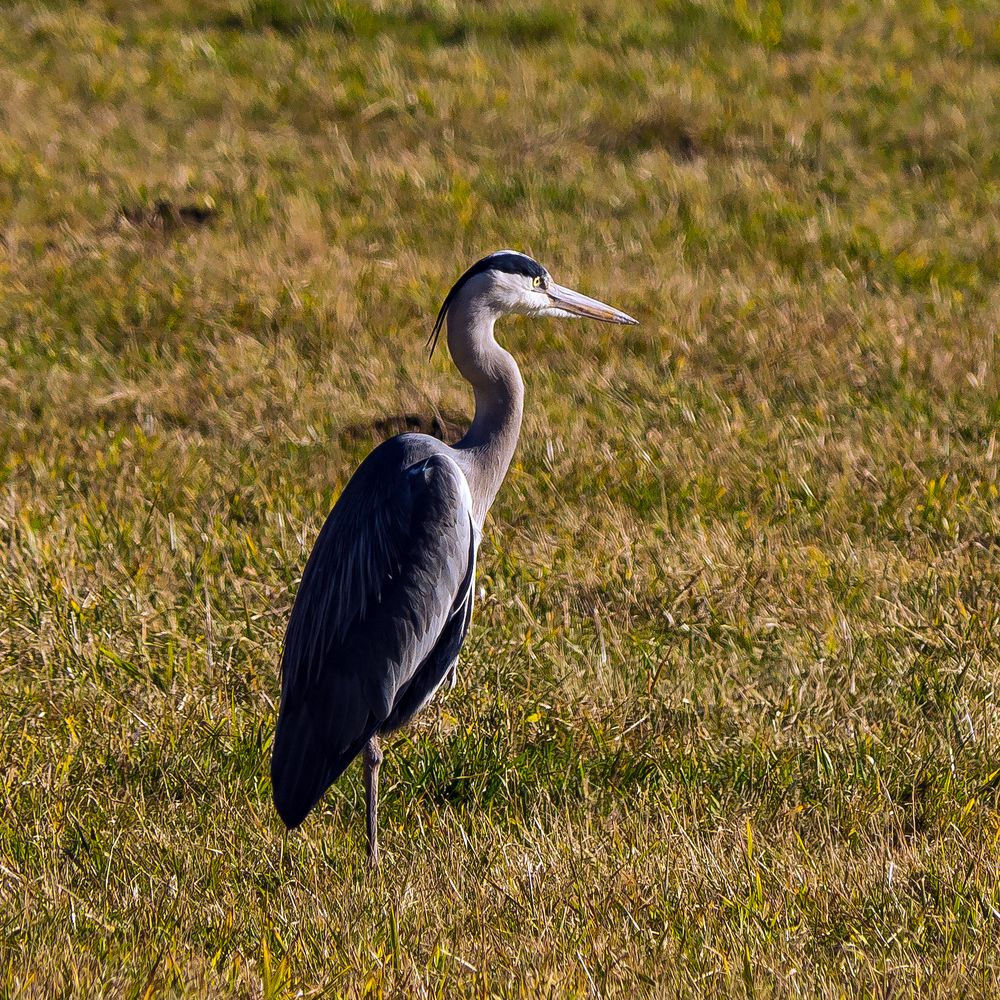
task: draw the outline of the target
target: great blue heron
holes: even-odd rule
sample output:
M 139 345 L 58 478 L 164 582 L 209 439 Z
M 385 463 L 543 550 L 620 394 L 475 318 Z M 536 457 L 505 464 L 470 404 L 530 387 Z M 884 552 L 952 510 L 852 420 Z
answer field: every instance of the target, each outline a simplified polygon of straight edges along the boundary
M 472 617 L 477 551 L 484 519 L 500 487 L 516 447 L 522 417 L 523 381 L 513 357 L 494 339 L 494 324 L 504 314 L 590 318 L 619 325 L 637 323 L 627 314 L 553 282 L 544 266 L 524 254 L 504 249 L 480 260 L 463 274 L 445 298 L 430 338 L 432 352 L 446 319 L 448 347 L 456 366 L 475 391 L 475 415 L 467 434 L 453 447 L 425 434 L 403 433 L 378 445 L 356 470 L 325 522 L 306 565 L 287 628 L 283 653 L 281 702 L 271 762 L 274 803 L 287 828 L 298 826 L 330 785 L 359 753 L 364 753 L 368 854 L 372 866 L 378 863 L 377 826 L 378 770 L 383 758 L 378 738 L 409 722 L 447 678 L 454 685 L 458 655 Z

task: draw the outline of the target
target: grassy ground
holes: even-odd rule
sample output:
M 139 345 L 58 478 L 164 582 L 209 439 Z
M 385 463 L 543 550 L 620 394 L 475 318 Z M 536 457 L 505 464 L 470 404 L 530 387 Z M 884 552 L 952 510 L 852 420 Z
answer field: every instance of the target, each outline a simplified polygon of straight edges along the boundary
M 275 0 L 153 4 L 34 1 L 0 11 L 0 991 L 3 996 L 993 996 L 1000 955 L 1000 349 L 1000 29 L 993 0 L 820 3 L 742 0 L 506 5 Z M 352 769 L 287 844 L 271 807 L 267 771 L 282 633 L 305 555 L 340 487 L 374 441 L 408 425 L 458 429 L 470 397 L 442 351 L 430 364 L 422 344 L 444 292 L 470 259 L 504 245 L 534 252 L 562 280 L 639 316 L 639 328 L 509 321 L 501 337 L 528 370 L 523 444 L 486 530 L 477 618 L 454 689 L 386 749 L 381 876 L 364 871 L 360 769 Z

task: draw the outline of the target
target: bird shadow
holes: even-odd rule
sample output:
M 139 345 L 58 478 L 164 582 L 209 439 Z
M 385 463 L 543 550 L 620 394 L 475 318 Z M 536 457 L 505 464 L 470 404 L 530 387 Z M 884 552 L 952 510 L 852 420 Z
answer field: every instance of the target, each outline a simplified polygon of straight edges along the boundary
M 353 444 L 371 441 L 380 441 L 401 433 L 423 433 L 447 442 L 452 442 L 461 436 L 462 426 L 460 419 L 452 415 L 435 412 L 431 415 L 411 413 L 395 414 L 345 426 L 340 434 L 342 441 Z

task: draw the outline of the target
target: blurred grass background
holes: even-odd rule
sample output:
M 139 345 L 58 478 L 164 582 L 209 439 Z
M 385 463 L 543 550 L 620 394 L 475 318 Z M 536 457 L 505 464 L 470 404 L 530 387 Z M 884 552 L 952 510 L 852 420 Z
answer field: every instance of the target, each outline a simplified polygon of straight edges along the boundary
M 0 899 L 0 992 L 4 996 L 993 996 L 1000 953 L 1000 557 L 1000 355 L 1000 20 L 993 0 L 826 3 L 774 0 L 480 4 L 274 0 L 53 2 L 9 3 L 0 10 Z M 476 619 L 454 689 L 386 749 L 381 877 L 364 871 L 361 775 L 351 770 L 287 844 L 272 810 L 267 770 L 282 632 L 307 550 L 344 481 L 376 440 L 409 426 L 456 436 L 470 410 L 469 393 L 442 351 L 429 363 L 423 343 L 443 294 L 469 261 L 506 245 L 534 254 L 562 281 L 636 314 L 640 328 L 507 320 L 500 335 L 527 372 L 527 410 L 520 451 L 486 529 Z

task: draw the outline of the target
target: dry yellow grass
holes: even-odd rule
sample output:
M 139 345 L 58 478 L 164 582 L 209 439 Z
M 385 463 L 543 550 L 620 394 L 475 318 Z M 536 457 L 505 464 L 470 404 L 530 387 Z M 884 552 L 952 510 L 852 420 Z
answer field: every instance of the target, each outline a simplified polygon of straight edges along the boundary
M 701 2 L 492 5 L 335 3 L 330 0 L 134 4 L 51 2 L 9 4 L 0 15 L 0 696 L 0 993 L 5 996 L 993 996 L 1000 953 L 1000 715 L 1000 443 L 1000 159 L 1000 37 L 994 4 Z M 300 568 L 328 507 L 366 450 L 412 418 L 454 432 L 469 410 L 468 392 L 442 353 L 428 364 L 423 343 L 439 301 L 467 261 L 502 245 L 533 252 L 561 279 L 639 316 L 636 330 L 510 321 L 501 336 L 529 373 L 522 447 L 487 528 L 476 621 L 454 689 L 386 752 L 381 876 L 365 873 L 359 774 L 348 773 L 305 827 L 285 842 L 271 806 L 267 770 L 281 638 Z

